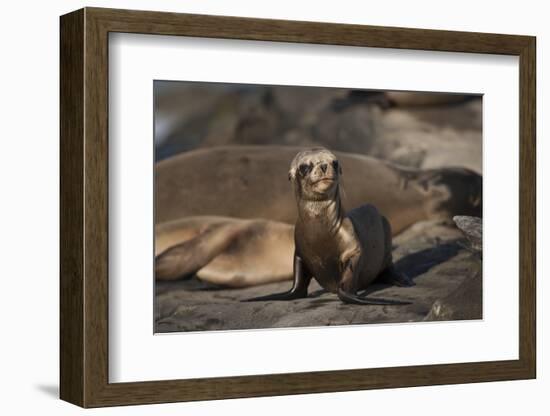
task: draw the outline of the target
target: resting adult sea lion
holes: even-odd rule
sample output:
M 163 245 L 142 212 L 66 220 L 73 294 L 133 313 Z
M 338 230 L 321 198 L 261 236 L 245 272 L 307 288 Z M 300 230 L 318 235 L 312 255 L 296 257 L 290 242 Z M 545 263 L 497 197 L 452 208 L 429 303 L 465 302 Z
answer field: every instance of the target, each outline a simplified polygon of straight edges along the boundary
M 282 172 L 287 171 L 289 163 L 302 148 L 286 146 L 236 146 L 202 149 L 183 153 L 157 163 L 155 169 L 155 220 L 157 224 L 189 216 L 206 215 L 228 216 L 239 218 L 261 218 L 295 224 L 297 214 L 294 196 Z M 404 169 L 371 157 L 339 152 L 334 152 L 338 159 L 345 167 L 345 201 L 348 207 L 357 207 L 369 201 L 388 219 L 395 234 L 418 221 L 429 219 L 451 219 L 455 215 L 468 215 L 481 216 L 481 176 L 470 170 L 461 168 L 449 168 L 425 170 Z
M 295 228 L 294 285 L 290 291 L 251 299 L 249 301 L 280 300 L 288 300 L 306 297 L 310 281 L 314 277 L 324 289 L 336 293 L 342 302 L 367 305 L 378 304 L 385 305 L 404 304 L 404 302 L 380 299 L 370 299 L 357 296 L 357 292 L 364 289 L 379 276 L 383 275 L 385 279 L 403 285 L 413 285 L 407 277 L 395 270 L 392 260 L 391 230 L 389 223 L 374 206 L 370 204 L 359 206 L 346 214 L 342 205 L 339 186 L 342 170 L 336 157 L 327 149 L 314 149 L 299 152 L 292 162 L 288 177 L 293 184 L 298 210 L 298 217 Z
M 222 217 L 200 216 L 187 218 L 162 224 L 155 226 L 155 279 L 160 280 L 172 280 L 195 274 L 200 279 L 207 282 L 230 287 L 244 287 L 292 279 L 292 257 L 294 252 L 293 227 L 287 224 L 264 220 L 246 220 Z

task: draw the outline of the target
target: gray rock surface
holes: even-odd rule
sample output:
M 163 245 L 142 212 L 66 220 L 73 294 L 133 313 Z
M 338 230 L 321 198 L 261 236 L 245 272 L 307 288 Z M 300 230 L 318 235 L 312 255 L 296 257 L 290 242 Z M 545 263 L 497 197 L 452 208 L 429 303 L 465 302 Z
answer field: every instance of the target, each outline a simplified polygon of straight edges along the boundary
M 414 322 L 441 317 L 428 317 L 434 302 L 456 291 L 466 279 L 478 270 L 480 262 L 465 246 L 465 240 L 461 232 L 454 226 L 432 221 L 417 224 L 394 239 L 394 256 L 396 267 L 414 279 L 416 286 L 404 288 L 378 284 L 373 285 L 364 294 L 371 296 L 411 301 L 411 305 L 389 306 L 344 305 L 334 294 L 324 292 L 314 281 L 310 286 L 309 298 L 285 302 L 239 302 L 244 299 L 286 290 L 290 287 L 291 281 L 241 289 L 231 289 L 209 286 L 194 278 L 182 281 L 156 283 L 155 310 L 156 332 L 168 332 L 292 327 L 379 323 Z M 482 316 L 477 310 L 469 311 L 471 303 L 456 306 L 470 319 L 478 319 Z M 470 290 L 468 297 L 478 297 L 481 303 L 481 289 Z
M 472 275 L 466 277 L 462 283 L 453 291 L 448 295 L 435 301 L 425 320 L 428 321 L 436 320 L 440 321 L 451 320 L 461 320 L 480 319 L 482 316 L 482 279 L 481 268 L 476 272 L 474 267 Z M 477 261 L 476 255 L 472 255 L 473 258 Z
M 468 240 L 472 249 L 479 252 L 482 250 L 482 222 L 481 218 L 477 217 L 467 216 L 455 216 L 453 219 L 458 227 L 464 234 Z
M 458 227 L 465 235 L 473 252 L 471 258 L 476 264 L 465 280 L 451 293 L 435 302 L 425 320 L 456 320 L 479 319 L 482 315 L 482 270 L 482 223 L 481 218 L 468 216 L 454 216 L 454 220 Z

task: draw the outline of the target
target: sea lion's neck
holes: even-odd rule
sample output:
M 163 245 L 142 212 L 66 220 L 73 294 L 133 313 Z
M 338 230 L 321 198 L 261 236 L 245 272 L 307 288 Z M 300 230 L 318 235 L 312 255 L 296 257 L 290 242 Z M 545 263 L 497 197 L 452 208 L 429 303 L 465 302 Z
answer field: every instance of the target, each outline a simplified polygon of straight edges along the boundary
M 304 226 L 315 226 L 318 231 L 325 230 L 331 233 L 337 231 L 340 227 L 344 217 L 344 210 L 338 193 L 336 193 L 334 198 L 323 200 L 298 200 L 298 209 L 299 221 L 301 221 Z

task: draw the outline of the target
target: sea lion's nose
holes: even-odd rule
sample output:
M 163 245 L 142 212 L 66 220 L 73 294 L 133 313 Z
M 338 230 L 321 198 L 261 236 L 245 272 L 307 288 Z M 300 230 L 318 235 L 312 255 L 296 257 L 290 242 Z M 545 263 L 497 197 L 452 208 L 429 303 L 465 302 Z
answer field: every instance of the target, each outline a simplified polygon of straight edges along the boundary
M 328 167 L 327 164 L 321 164 L 320 167 L 323 173 L 326 173 L 327 167 Z

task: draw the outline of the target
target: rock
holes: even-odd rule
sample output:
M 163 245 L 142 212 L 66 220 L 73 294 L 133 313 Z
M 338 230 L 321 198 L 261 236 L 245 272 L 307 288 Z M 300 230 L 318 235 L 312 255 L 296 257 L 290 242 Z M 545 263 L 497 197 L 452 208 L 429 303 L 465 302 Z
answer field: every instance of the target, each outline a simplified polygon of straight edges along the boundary
M 425 320 L 451 320 L 482 319 L 482 263 L 481 259 L 482 241 L 482 223 L 481 218 L 468 216 L 455 216 L 453 219 L 459 228 L 464 234 L 468 240 L 474 253 L 470 256 L 476 263 L 476 267 L 458 288 L 447 296 L 435 302 Z
M 453 219 L 458 227 L 464 234 L 468 240 L 473 250 L 481 252 L 482 248 L 482 222 L 481 218 L 477 217 L 467 216 L 454 216 Z
M 480 269 L 461 283 L 457 289 L 447 296 L 434 302 L 429 314 L 426 316 L 425 321 L 469 320 L 476 319 L 482 319 L 482 277 Z

